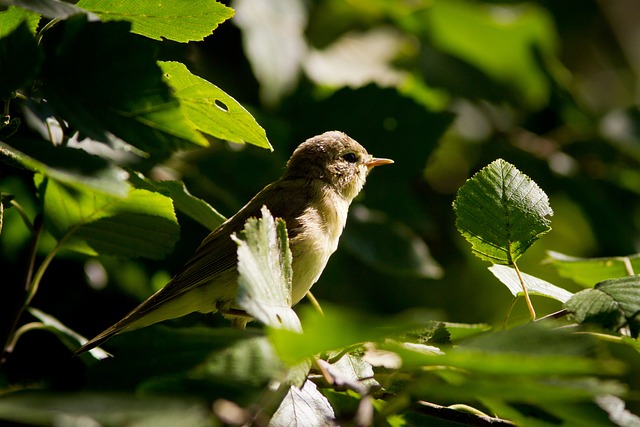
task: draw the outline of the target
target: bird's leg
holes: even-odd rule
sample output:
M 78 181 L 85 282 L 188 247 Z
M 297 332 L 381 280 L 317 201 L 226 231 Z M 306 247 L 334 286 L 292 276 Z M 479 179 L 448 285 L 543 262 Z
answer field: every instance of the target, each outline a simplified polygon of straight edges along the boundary
M 232 325 L 234 328 L 245 329 L 247 323 L 253 320 L 253 317 L 249 315 L 246 311 L 222 305 L 219 300 L 216 304 L 217 311 L 230 320 Z

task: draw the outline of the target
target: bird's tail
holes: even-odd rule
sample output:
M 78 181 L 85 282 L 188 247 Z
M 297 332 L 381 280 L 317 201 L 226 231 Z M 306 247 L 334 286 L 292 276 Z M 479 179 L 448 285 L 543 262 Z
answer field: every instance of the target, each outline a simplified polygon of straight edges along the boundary
M 73 353 L 76 355 L 79 355 L 83 353 L 91 350 L 99 346 L 106 341 L 115 335 L 121 332 L 126 328 L 122 327 L 118 327 L 118 323 L 117 323 L 104 331 L 85 343 Z

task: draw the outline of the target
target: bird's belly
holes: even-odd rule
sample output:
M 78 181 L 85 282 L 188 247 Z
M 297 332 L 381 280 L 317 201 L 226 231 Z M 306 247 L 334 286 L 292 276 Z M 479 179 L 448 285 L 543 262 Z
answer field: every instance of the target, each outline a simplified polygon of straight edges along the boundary
M 295 305 L 302 299 L 321 275 L 331 255 L 335 250 L 337 246 L 337 241 L 330 236 L 326 235 L 322 237 L 326 240 L 322 242 L 315 241 L 314 244 L 298 244 L 292 242 L 292 250 L 293 258 L 292 267 L 293 271 L 292 290 L 292 304 Z

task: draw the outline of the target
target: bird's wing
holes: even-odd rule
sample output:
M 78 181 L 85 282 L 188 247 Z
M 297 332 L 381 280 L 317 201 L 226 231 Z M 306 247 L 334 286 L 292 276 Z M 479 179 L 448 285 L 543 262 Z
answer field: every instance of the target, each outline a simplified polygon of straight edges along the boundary
M 242 230 L 247 219 L 251 217 L 258 217 L 262 206 L 266 204 L 274 217 L 289 217 L 287 227 L 290 238 L 298 234 L 300 225 L 297 219 L 304 210 L 311 193 L 311 187 L 296 192 L 294 197 L 273 197 L 277 193 L 283 191 L 287 192 L 290 185 L 297 185 L 287 181 L 278 181 L 266 187 L 260 192 L 235 215 L 206 237 L 196 251 L 193 257 L 187 262 L 183 268 L 167 285 L 144 301 L 118 322 L 95 337 L 77 350 L 78 354 L 96 347 L 108 339 L 130 327 L 166 303 L 190 291 L 197 287 L 209 284 L 214 285 L 216 277 L 237 267 L 237 245 L 231 238 L 231 234 Z M 216 301 L 211 301 L 212 309 L 215 309 Z M 227 286 L 227 283 L 221 283 L 220 286 Z
M 237 267 L 237 245 L 231 238 L 231 234 L 236 233 L 242 230 L 247 219 L 251 217 L 259 217 L 262 206 L 266 205 L 274 217 L 285 217 L 289 218 L 287 226 L 290 239 L 296 235 L 300 225 L 296 218 L 301 215 L 307 203 L 310 189 L 303 189 L 297 192 L 296 197 L 277 197 L 282 192 L 290 193 L 289 187 L 295 183 L 287 181 L 277 181 L 262 190 L 236 214 L 205 238 L 192 257 L 183 267 L 181 271 L 164 287 L 146 300 L 127 316 L 131 322 L 138 320 L 167 302 L 197 287 L 215 283 L 216 278 L 221 274 Z M 212 309 L 217 301 L 211 301 Z

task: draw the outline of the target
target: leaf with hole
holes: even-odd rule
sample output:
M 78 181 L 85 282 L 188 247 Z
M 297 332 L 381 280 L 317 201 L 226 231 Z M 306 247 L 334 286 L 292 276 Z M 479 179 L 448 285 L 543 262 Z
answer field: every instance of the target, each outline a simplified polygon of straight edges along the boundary
M 55 112 L 81 133 L 97 141 L 108 142 L 111 134 L 146 152 L 164 154 L 175 150 L 208 145 L 207 141 L 187 120 L 178 101 L 162 78 L 162 73 L 156 62 L 156 46 L 152 41 L 130 33 L 128 22 L 86 22 L 82 16 L 76 16 L 57 25 L 53 34 L 43 39 L 43 43 L 47 57 L 42 73 L 44 94 Z
M 165 80 L 174 89 L 174 94 L 180 101 L 182 109 L 194 128 L 202 132 L 220 139 L 238 143 L 248 143 L 272 150 L 264 130 L 247 110 L 234 99 L 215 85 L 191 73 L 184 64 L 177 62 L 158 62 L 163 71 Z

